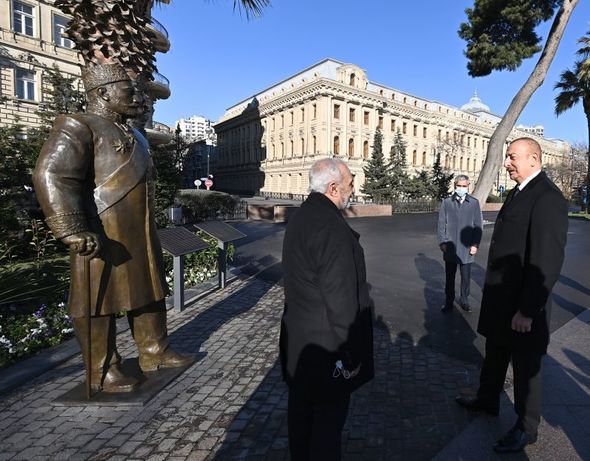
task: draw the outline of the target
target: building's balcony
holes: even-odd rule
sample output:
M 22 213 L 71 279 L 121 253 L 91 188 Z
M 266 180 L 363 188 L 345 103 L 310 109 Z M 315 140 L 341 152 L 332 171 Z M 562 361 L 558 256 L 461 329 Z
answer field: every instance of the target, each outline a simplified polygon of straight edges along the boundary
M 162 123 L 154 121 L 151 128 L 146 128 L 146 135 L 148 140 L 151 145 L 160 145 L 169 143 L 173 138 L 173 134 L 170 128 L 166 125 Z
M 151 18 L 151 23 L 147 24 L 147 28 L 154 38 L 154 43 L 156 50 L 160 52 L 165 53 L 170 49 L 170 45 L 169 36 L 167 29 L 158 21 L 154 18 Z
M 170 97 L 171 93 L 168 79 L 158 72 L 153 73 L 154 80 L 146 82 L 146 90 L 149 96 L 153 99 L 166 99 Z

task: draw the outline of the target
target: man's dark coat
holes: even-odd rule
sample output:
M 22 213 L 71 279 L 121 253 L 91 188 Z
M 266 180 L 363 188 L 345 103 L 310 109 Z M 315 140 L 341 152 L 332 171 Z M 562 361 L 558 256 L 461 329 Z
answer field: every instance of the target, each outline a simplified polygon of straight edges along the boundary
M 283 266 L 285 297 L 285 306 L 281 328 L 280 348 L 283 376 L 289 385 L 297 385 L 312 397 L 316 397 L 338 391 L 351 392 L 373 378 L 373 343 L 372 320 L 363 249 L 359 243 L 359 235 L 349 227 L 338 208 L 324 194 L 312 193 L 290 219 L 286 230 L 283 247 Z M 336 360 L 341 360 L 346 370 L 353 370 L 361 363 L 360 374 L 348 380 L 333 377 Z
M 550 295 L 553 287 L 559 276 L 563 261 L 568 226 L 567 203 L 558 189 L 542 171 L 534 178 L 515 197 L 513 189 L 498 215 L 492 236 L 478 328 L 478 332 L 490 340 L 517 349 L 527 349 L 545 353 L 549 342 Z M 533 320 L 531 333 L 518 333 L 511 329 L 512 318 L 517 310 Z

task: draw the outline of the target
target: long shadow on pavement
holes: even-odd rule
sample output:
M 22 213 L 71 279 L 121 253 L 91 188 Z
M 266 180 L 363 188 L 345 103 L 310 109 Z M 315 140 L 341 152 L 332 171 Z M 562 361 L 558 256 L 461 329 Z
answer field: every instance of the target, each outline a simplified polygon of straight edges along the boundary
M 170 344 L 179 352 L 196 354 L 197 362 L 207 355 L 199 352 L 201 345 L 218 329 L 224 324 L 254 307 L 265 294 L 270 285 L 263 289 L 256 290 L 246 284 L 244 287 L 213 305 L 208 309 L 187 322 L 169 334 Z M 80 358 L 79 363 L 73 364 L 69 363 L 57 367 L 29 381 L 25 386 L 33 388 L 58 378 L 62 378 L 83 372 L 83 366 Z M 260 273 L 260 278 L 267 280 L 276 280 L 276 274 L 281 270 L 279 264 L 270 267 Z M 132 346 L 132 353 L 123 354 L 124 359 L 137 356 L 137 350 Z M 119 335 L 117 340 L 118 348 L 121 348 L 121 336 Z M 6 397 L 10 403 L 10 390 Z M 190 313 L 190 307 L 182 314 Z M 10 368 L 3 371 L 10 372 Z
M 481 363 L 482 355 L 474 345 L 477 336 L 472 327 L 461 313 L 457 312 L 456 306 L 451 312 L 442 313 L 441 308 L 444 303 L 445 270 L 442 263 L 427 256 L 423 253 L 418 253 L 414 260 L 420 279 L 424 281 L 424 323 L 427 334 L 420 339 L 420 344 L 449 354 L 457 358 L 477 364 Z
M 374 380 L 353 394 L 349 416 L 343 433 L 343 459 L 369 461 L 428 460 L 465 427 L 470 418 L 454 404 L 453 400 L 459 389 L 468 385 L 467 378 L 473 371 L 474 365 L 464 363 L 432 350 L 415 344 L 411 337 L 403 332 L 394 339 L 390 334 L 385 323 L 380 318 L 375 321 L 375 353 L 376 375 Z M 286 420 L 287 398 L 287 388 L 281 378 L 280 365 L 277 361 L 251 396 L 228 426 L 225 440 L 214 459 L 221 461 L 236 459 L 257 460 L 288 460 L 288 446 Z

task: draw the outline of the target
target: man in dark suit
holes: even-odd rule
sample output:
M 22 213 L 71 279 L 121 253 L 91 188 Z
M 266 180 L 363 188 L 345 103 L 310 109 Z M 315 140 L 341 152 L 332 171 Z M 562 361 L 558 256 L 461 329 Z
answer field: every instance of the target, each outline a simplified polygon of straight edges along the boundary
M 347 415 L 351 392 L 373 378 L 373 350 L 372 321 L 363 250 L 359 243 L 359 235 L 348 226 L 340 211 L 346 207 L 353 190 L 353 177 L 348 168 L 342 161 L 330 158 L 316 162 L 309 173 L 311 194 L 289 221 L 284 238 L 282 263 L 284 276 L 285 306 L 281 325 L 280 352 L 283 376 L 289 387 L 288 416 L 289 446 L 292 460 L 340 460 L 341 434 Z
M 562 267 L 568 225 L 567 203 L 559 190 L 541 169 L 541 149 L 537 142 L 529 138 L 518 138 L 508 146 L 504 166 L 517 185 L 508 196 L 497 218 L 491 241 L 478 330 L 486 339 L 485 356 L 480 377 L 480 386 L 476 397 L 458 397 L 456 402 L 472 411 L 484 411 L 493 415 L 498 415 L 500 395 L 503 389 L 508 363 L 512 360 L 514 375 L 514 392 L 515 408 L 518 418 L 512 429 L 494 445 L 494 450 L 501 453 L 521 451 L 526 445 L 536 442 L 541 413 L 542 382 L 542 359 L 549 343 L 550 295 Z

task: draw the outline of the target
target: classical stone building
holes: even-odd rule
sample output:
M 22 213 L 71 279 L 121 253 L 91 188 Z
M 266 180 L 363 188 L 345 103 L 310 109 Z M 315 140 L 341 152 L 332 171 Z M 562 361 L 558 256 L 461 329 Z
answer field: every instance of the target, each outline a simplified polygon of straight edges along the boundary
M 17 120 L 25 126 L 35 126 L 39 124 L 39 118 L 36 113 L 43 100 L 44 91 L 42 74 L 43 68 L 51 68 L 56 64 L 64 74 L 76 77 L 80 75 L 81 58 L 73 48 L 72 42 L 63 36 L 62 33 L 69 19 L 54 6 L 52 1 L 0 0 L 0 126 L 9 126 L 15 124 Z
M 43 80 L 43 70 L 57 66 L 61 72 L 71 77 L 79 77 L 83 60 L 77 51 L 73 49 L 73 44 L 63 33 L 70 18 L 54 7 L 54 1 L 12 0 L 0 0 L 0 126 L 10 126 L 19 123 L 26 127 L 39 126 L 40 119 L 37 113 L 46 96 L 46 89 Z M 163 76 L 155 72 L 147 88 L 150 107 L 156 99 L 164 99 L 170 96 L 169 81 Z M 169 142 L 172 136 L 167 127 L 152 121 L 151 108 L 146 126 L 148 138 L 153 144 Z M 149 26 L 157 52 L 167 52 L 170 45 L 167 31 L 156 19 L 152 18 Z M 82 82 L 78 79 L 79 90 L 83 89 Z M 149 1 L 147 7 L 149 12 L 153 2 Z M 170 0 L 162 0 L 163 4 Z
M 454 174 L 464 173 L 476 180 L 483 164 L 489 140 L 499 119 L 475 94 L 462 109 L 423 98 L 380 84 L 369 81 L 364 70 L 353 64 L 347 64 L 331 59 L 326 59 L 229 108 L 214 127 L 218 138 L 218 162 L 216 172 L 216 188 L 237 193 L 256 193 L 273 196 L 306 195 L 308 187 L 307 172 L 314 161 L 327 157 L 338 157 L 347 162 L 355 177 L 355 193 L 359 195 L 364 179 L 363 167 L 370 156 L 374 134 L 378 127 L 382 132 L 384 155 L 388 155 L 398 129 L 407 144 L 407 167 L 410 173 L 431 168 L 438 153 L 441 157 L 441 163 Z M 521 136 L 532 136 L 542 145 L 545 163 L 551 163 L 570 150 L 569 144 L 561 141 L 548 140 L 534 134 L 514 129 L 509 139 Z M 498 174 L 497 185 L 510 185 L 504 174 Z

